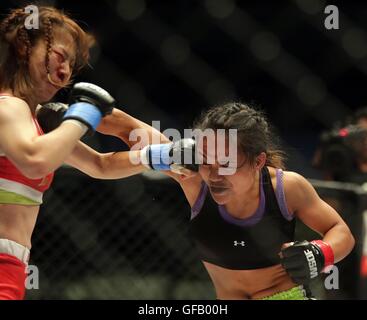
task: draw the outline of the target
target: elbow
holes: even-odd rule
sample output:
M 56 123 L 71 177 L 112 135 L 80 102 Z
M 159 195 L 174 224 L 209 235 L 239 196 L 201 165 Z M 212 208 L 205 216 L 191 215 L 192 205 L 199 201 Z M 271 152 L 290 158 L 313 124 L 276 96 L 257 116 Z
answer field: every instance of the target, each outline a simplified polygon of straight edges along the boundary
M 349 255 L 353 250 L 355 246 L 355 239 L 351 232 L 348 230 L 349 231 L 345 238 L 344 243 L 344 252 L 341 258 L 343 259 Z M 339 262 L 342 259 L 338 259 Z
M 95 158 L 93 167 L 90 170 L 88 174 L 91 177 L 97 179 L 104 179 L 106 176 L 106 169 L 108 165 L 108 159 L 101 154 L 97 154 L 99 155 Z
M 356 242 L 354 237 L 349 227 L 344 222 L 345 229 L 346 241 L 345 241 L 348 245 L 349 250 L 348 254 L 352 251 L 354 247 Z
M 52 171 L 52 168 L 50 168 L 49 164 L 45 159 L 35 158 L 31 158 L 33 159 L 28 159 L 20 169 L 21 173 L 25 176 L 30 179 L 40 179 L 44 177 Z
M 349 232 L 349 242 L 348 240 L 350 247 L 350 252 L 352 251 L 355 246 L 355 244 L 356 242 L 354 237 L 350 231 Z
M 351 231 L 347 225 L 344 225 L 345 230 L 344 233 L 344 240 L 343 240 L 345 251 L 345 256 L 349 255 L 354 248 L 356 242 L 354 237 Z

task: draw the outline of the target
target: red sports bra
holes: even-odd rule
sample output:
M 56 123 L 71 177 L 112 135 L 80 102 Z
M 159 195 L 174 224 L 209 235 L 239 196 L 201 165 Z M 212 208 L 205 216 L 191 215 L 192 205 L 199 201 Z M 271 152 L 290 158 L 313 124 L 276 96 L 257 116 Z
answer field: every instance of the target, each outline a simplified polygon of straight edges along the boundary
M 51 173 L 40 179 L 31 179 L 24 176 L 12 162 L 0 151 L 0 203 L 16 202 L 20 204 L 42 204 L 43 193 L 50 187 L 53 179 L 54 173 Z M 43 132 L 35 117 L 31 117 L 35 125 L 38 135 L 42 135 Z M 0 94 L 0 99 L 9 95 Z M 31 200 L 28 202 L 25 200 Z M 13 199 L 18 199 L 18 201 Z

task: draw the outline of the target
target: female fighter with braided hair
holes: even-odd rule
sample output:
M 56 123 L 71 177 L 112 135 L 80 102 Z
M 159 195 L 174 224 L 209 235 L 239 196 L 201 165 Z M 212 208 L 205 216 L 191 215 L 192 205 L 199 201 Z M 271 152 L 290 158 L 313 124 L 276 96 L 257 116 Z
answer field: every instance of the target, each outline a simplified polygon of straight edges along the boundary
M 337 212 L 320 198 L 312 186 L 304 177 L 294 172 L 284 171 L 283 154 L 273 145 L 273 136 L 265 116 L 247 105 L 239 103 L 228 103 L 209 109 L 196 123 L 195 128 L 203 132 L 207 129 L 214 129 L 216 142 L 223 137 L 219 129 L 226 129 L 224 136 L 226 143 L 225 152 L 220 152 L 217 143 L 211 144 L 205 139 L 195 143 L 180 142 L 146 146 L 141 152 L 141 161 L 148 164 L 152 169 L 161 170 L 179 182 L 191 207 L 190 232 L 197 245 L 199 255 L 214 285 L 218 299 L 274 299 L 283 300 L 306 299 L 310 297 L 308 286 L 310 280 L 316 277 L 328 267 L 338 262 L 348 255 L 354 246 L 354 239 L 348 227 Z M 99 128 L 100 132 L 118 137 L 133 147 L 136 142 L 128 140 L 130 131 L 136 129 L 150 129 L 147 125 L 142 123 L 120 111 L 114 110 L 111 116 L 104 118 Z M 182 166 L 199 173 L 186 177 L 169 171 L 174 163 L 171 151 L 186 153 L 195 148 L 193 155 L 199 154 L 204 158 L 195 167 L 194 158 L 188 156 Z M 294 242 L 295 222 L 296 217 L 322 236 L 322 240 Z M 230 129 L 237 129 L 236 153 L 228 159 L 230 141 L 228 133 Z
M 38 105 L 48 101 L 62 88 L 68 85 L 73 74 L 77 73 L 88 62 L 89 50 L 93 42 L 92 36 L 83 31 L 72 19 L 55 8 L 47 7 L 39 7 L 39 29 L 27 29 L 24 24 L 28 15 L 23 8 L 11 11 L 0 24 L 0 206 L 0 299 L 23 299 L 25 292 L 26 268 L 30 254 L 31 238 L 44 192 L 49 188 L 53 177 L 53 171 L 65 162 L 70 164 L 93 177 L 108 179 L 124 177 L 142 171 L 143 165 L 131 166 L 129 152 L 100 154 L 78 140 L 87 132 L 93 132 L 103 117 L 113 111 L 114 99 L 102 89 L 86 83 L 80 83 L 74 86 L 70 98 L 70 107 L 63 117 L 59 127 L 44 135 L 36 119 L 36 110 Z

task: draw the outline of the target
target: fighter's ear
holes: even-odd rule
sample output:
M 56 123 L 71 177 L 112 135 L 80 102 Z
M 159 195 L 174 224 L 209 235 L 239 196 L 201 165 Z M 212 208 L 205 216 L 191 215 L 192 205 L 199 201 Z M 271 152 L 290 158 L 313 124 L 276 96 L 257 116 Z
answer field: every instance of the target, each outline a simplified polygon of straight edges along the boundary
M 257 170 L 261 170 L 264 166 L 266 162 L 266 153 L 264 152 L 262 152 L 256 157 L 255 166 Z

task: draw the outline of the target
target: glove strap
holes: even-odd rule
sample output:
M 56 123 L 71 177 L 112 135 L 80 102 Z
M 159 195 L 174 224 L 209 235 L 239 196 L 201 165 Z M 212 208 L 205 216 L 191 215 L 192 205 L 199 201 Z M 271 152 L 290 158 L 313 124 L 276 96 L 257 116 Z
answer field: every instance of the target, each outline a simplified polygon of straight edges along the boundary
M 153 167 L 149 164 L 151 163 L 150 156 L 150 145 L 146 145 L 143 149 L 140 150 L 140 163 L 142 164 L 149 169 L 153 169 Z
M 78 102 L 71 105 L 70 105 L 63 118 L 64 119 L 75 119 L 85 124 L 95 131 L 101 120 L 102 116 L 101 111 L 95 106 L 89 103 L 82 102 Z
M 155 170 L 170 170 L 171 159 L 170 158 L 170 151 L 172 143 L 169 143 L 165 144 L 154 144 L 150 145 L 150 153 L 149 155 L 150 159 L 150 164 L 153 168 Z
M 168 143 L 166 144 L 158 144 L 148 145 L 143 148 L 140 152 L 140 156 L 141 162 L 144 165 L 148 168 L 155 170 L 170 170 L 171 161 L 170 158 L 170 150 L 172 143 Z
M 84 136 L 88 130 L 88 127 L 83 123 L 77 120 L 72 119 L 68 119 L 62 122 L 67 123 L 71 123 L 81 128 L 82 130 L 82 136 Z
M 324 271 L 326 267 L 331 266 L 334 264 L 334 254 L 332 249 L 330 245 L 327 243 L 321 240 L 313 240 L 315 241 L 311 241 L 311 243 L 317 245 L 321 250 L 324 256 L 324 267 L 322 271 L 322 272 Z

